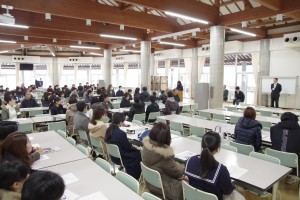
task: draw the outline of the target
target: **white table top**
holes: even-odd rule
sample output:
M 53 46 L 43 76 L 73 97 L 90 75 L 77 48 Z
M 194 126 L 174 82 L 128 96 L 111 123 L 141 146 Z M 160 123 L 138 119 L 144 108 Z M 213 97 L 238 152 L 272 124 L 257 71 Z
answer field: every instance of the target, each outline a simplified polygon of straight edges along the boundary
M 49 107 L 34 107 L 30 108 L 20 108 L 20 110 L 21 112 L 30 111 L 45 110 L 49 110 Z
M 31 118 L 34 124 L 35 123 L 51 122 L 57 121 L 60 121 L 65 120 L 66 116 L 65 114 L 59 114 L 57 115 L 49 115 L 43 116 L 33 117 Z
M 57 173 L 62 176 L 71 173 L 79 180 L 77 181 L 66 185 L 66 189 L 82 197 L 87 196 L 93 194 L 97 192 L 101 192 L 107 199 L 114 200 L 124 199 L 131 200 L 142 200 L 143 198 L 131 190 L 126 186 L 93 162 L 89 159 L 85 159 L 67 163 L 58 166 L 54 166 L 46 168 L 46 170 L 52 171 Z M 95 199 L 94 197 L 90 199 Z
M 248 105 L 251 107 L 252 107 L 259 111 L 261 110 L 262 111 L 267 111 L 272 112 L 278 114 L 282 114 L 286 112 L 291 112 L 297 115 L 298 116 L 300 116 L 300 111 L 298 110 L 290 110 L 279 108 L 263 107 L 257 107 L 252 105 Z M 230 105 L 225 107 L 234 107 L 238 109 L 244 109 L 248 106 L 244 105 Z
M 19 118 L 15 119 L 9 119 L 4 121 L 14 121 L 20 124 L 30 123 L 34 123 L 33 122 L 31 118 Z
M 35 162 L 34 161 L 33 168 L 36 169 L 41 169 L 47 167 L 58 165 L 69 162 L 87 158 L 87 156 L 85 155 L 72 145 L 65 139 L 63 138 L 54 131 L 48 131 L 46 132 L 42 132 L 29 134 L 27 135 L 31 141 L 32 145 L 37 144 L 42 148 L 49 148 L 58 147 L 62 150 L 55 152 L 51 152 L 46 154 L 44 154 L 50 158 L 51 159 L 43 160 L 39 160 Z
M 231 174 L 231 178 L 237 180 L 241 181 L 263 190 L 269 189 L 274 183 L 287 174 L 292 170 L 286 167 L 261 160 L 244 155 L 233 152 L 223 149 L 221 149 L 216 155 L 216 160 L 226 166 Z M 185 151 L 189 151 L 200 155 L 201 149 L 201 143 L 196 141 L 181 137 L 172 140 L 171 145 L 174 149 L 175 154 L 180 153 Z M 243 171 L 246 173 L 233 173 L 233 171 Z

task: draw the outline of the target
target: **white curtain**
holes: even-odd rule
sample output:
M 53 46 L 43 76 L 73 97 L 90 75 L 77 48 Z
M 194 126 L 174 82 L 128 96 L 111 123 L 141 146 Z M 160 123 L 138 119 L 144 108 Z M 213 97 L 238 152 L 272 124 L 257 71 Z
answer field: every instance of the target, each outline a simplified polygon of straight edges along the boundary
M 259 67 L 260 69 L 259 64 L 259 52 L 252 52 L 251 54 L 252 58 L 252 62 L 253 72 L 255 84 L 256 88 L 255 86 L 254 97 L 254 105 L 256 105 L 258 101 L 258 96 L 259 98 L 258 94 L 259 88 Z
M 205 58 L 207 57 L 202 56 L 200 57 L 198 57 L 198 82 L 202 81 L 201 80 L 202 74 L 203 74 L 203 70 L 205 63 Z

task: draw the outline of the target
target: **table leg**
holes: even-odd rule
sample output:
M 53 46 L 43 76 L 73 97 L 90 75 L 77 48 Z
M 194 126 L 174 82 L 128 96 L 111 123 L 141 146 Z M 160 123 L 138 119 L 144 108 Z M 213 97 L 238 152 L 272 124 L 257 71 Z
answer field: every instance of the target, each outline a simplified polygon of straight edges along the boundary
M 278 192 L 279 181 L 277 182 L 273 185 L 272 192 L 272 200 L 276 200 L 277 190 Z

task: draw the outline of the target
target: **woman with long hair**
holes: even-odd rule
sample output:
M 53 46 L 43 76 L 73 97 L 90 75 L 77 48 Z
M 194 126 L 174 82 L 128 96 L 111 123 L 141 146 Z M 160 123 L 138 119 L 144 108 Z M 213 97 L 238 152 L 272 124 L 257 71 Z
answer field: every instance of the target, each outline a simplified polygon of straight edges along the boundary
M 183 86 L 181 82 L 182 81 L 178 81 L 177 83 L 177 87 L 176 88 L 178 92 L 178 96 L 179 96 L 181 103 L 183 100 Z
M 51 116 L 52 115 L 63 114 L 64 109 L 63 108 L 63 107 L 61 103 L 61 99 L 59 97 L 55 97 L 50 105 Z

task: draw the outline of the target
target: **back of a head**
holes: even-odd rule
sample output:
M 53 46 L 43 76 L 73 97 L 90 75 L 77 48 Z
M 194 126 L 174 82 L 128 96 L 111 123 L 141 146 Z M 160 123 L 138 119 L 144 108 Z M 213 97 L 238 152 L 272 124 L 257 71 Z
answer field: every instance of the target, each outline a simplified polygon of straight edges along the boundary
M 154 103 L 156 101 L 156 97 L 153 95 L 151 95 L 150 98 L 151 103 Z
M 172 91 L 168 91 L 167 96 L 170 97 L 174 97 L 173 92 Z
M 91 121 L 91 123 L 95 125 L 97 124 L 96 120 L 100 120 L 106 113 L 105 109 L 97 107 L 94 109 L 93 110 L 93 115 Z
M 161 94 L 164 94 L 166 92 L 163 90 L 161 90 Z
M 140 88 L 136 87 L 138 88 L 136 88 L 134 93 L 137 94 L 140 92 Z
M 240 87 L 237 86 L 235 89 L 236 90 L 240 90 Z
M 127 98 L 129 95 L 129 93 L 127 92 L 124 93 L 124 98 Z
M 143 91 L 147 91 L 147 87 L 144 86 L 142 89 Z
M 92 96 L 91 105 L 92 105 L 98 102 L 100 102 L 99 97 L 94 96 L 93 98 Z
M 58 200 L 63 196 L 65 188 L 65 185 L 63 179 L 58 174 L 48 171 L 38 171 L 36 172 L 31 174 L 29 178 L 25 181 L 22 191 L 21 200 Z
M 121 113 L 114 113 L 113 117 L 112 118 L 112 122 L 108 128 L 107 128 L 105 136 L 105 141 L 107 142 L 111 139 L 112 135 L 113 128 L 114 126 L 118 126 L 120 123 L 125 121 L 125 115 Z
M 216 151 L 220 148 L 221 140 L 221 138 L 219 134 L 213 131 L 211 131 L 206 133 L 205 133 L 203 137 L 202 138 L 202 144 L 201 142 L 202 148 L 201 156 L 200 169 L 200 177 L 205 178 L 209 172 L 215 168 L 217 164 L 217 162 L 214 157 L 212 153 Z
M 79 101 L 78 103 L 77 101 L 76 108 L 77 106 L 77 111 L 82 112 L 83 112 L 86 106 L 85 102 L 81 101 Z
M 132 92 L 132 89 L 128 89 L 128 93 Z
M 298 118 L 294 113 L 288 112 L 286 112 L 282 114 L 281 117 L 281 122 L 290 121 L 294 122 L 298 122 Z
M 78 102 L 77 99 L 77 95 L 73 95 L 75 94 L 71 95 L 71 96 L 68 103 L 71 104 L 77 103 Z
M 8 121 L 3 121 L 1 122 L 0 123 L 0 141 L 4 140 L 8 135 L 12 133 L 17 131 L 18 130 L 18 126 L 16 122 Z
M 157 142 L 160 146 L 167 145 L 169 146 L 171 142 L 171 138 L 170 129 L 168 125 L 164 123 L 160 122 L 156 124 L 155 124 L 151 130 L 149 136 L 150 139 Z
M 254 120 L 256 119 L 256 112 L 254 108 L 252 107 L 247 107 L 244 111 L 243 116 L 246 118 L 250 118 Z

